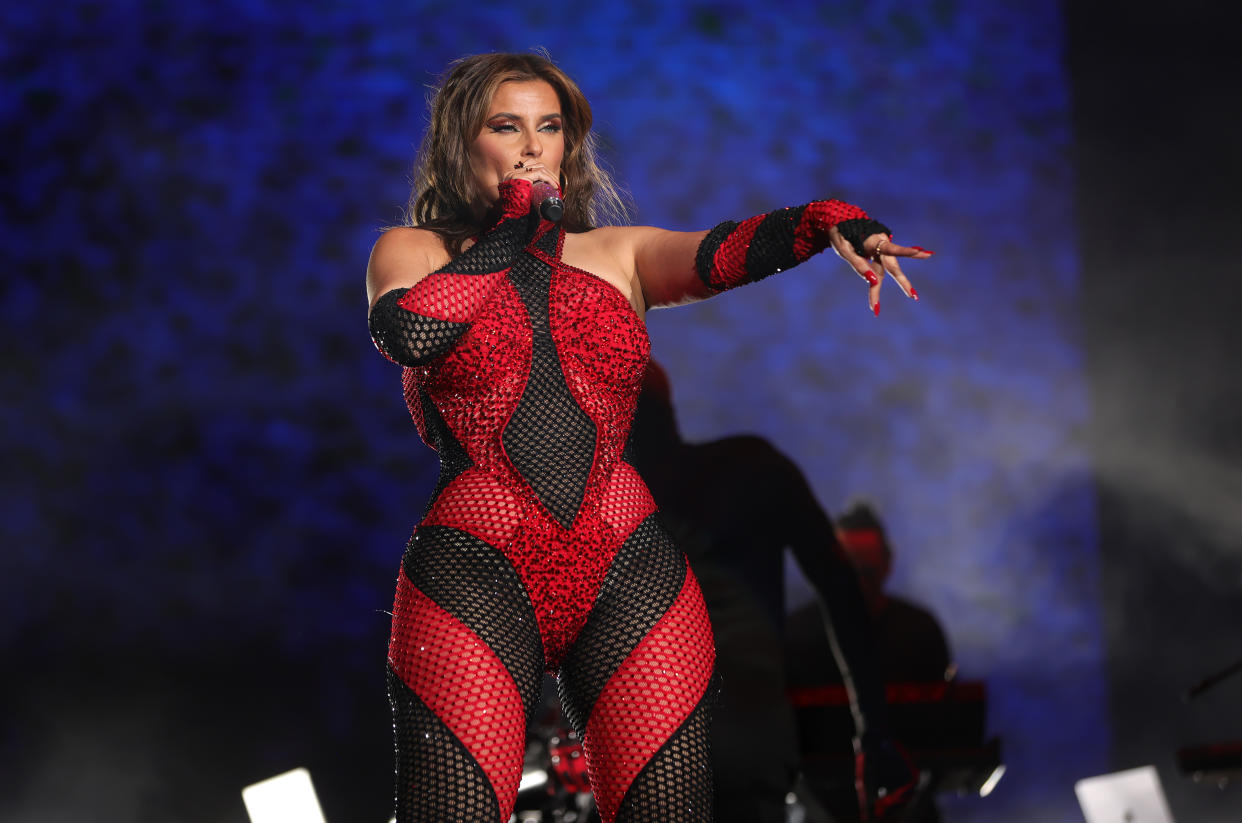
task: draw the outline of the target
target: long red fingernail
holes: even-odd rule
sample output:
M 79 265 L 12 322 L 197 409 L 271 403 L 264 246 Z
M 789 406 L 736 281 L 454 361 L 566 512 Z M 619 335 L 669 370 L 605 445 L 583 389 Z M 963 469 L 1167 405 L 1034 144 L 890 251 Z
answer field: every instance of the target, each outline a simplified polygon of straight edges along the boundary
M 868 283 L 872 286 L 877 285 L 879 281 L 877 277 L 874 272 L 868 271 L 866 278 Z
M 911 287 L 910 294 L 915 301 L 919 301 L 919 298 L 917 290 Z
M 933 256 L 936 252 L 917 246 L 913 246 L 912 248 L 916 249 L 916 250 Z
M 880 313 L 880 304 L 878 301 L 874 306 L 873 310 L 876 317 L 878 317 Z

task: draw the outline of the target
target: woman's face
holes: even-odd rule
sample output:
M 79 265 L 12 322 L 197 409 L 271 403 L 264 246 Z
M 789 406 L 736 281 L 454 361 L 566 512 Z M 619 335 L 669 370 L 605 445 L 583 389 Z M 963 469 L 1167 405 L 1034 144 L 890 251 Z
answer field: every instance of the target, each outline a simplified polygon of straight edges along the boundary
M 499 199 L 498 184 L 508 176 L 519 176 L 529 180 L 540 179 L 558 186 L 564 151 L 563 120 L 558 96 L 550 84 L 541 80 L 529 81 L 508 81 L 501 84 L 494 95 L 481 129 L 469 148 L 469 157 L 475 183 L 475 207 L 481 215 Z M 541 170 L 537 173 L 515 173 L 518 169 L 533 166 Z

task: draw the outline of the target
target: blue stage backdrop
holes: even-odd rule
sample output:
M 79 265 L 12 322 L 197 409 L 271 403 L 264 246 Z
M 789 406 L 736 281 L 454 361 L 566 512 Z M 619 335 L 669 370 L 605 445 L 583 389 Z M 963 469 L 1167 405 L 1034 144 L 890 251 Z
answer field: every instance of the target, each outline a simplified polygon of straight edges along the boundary
M 1075 818 L 1074 779 L 1107 770 L 1107 722 L 1094 514 L 1083 435 L 1087 414 L 1073 212 L 1069 114 L 1059 4 L 975 0 L 731 3 L 147 2 L 9 4 L 0 15 L 0 115 L 4 268 L 0 322 L 5 515 L 0 522 L 0 649 L 39 685 L 8 684 L 6 694 L 33 701 L 0 754 L 20 787 L 0 800 L 7 820 L 53 820 L 105 798 L 132 819 L 198 819 L 193 810 L 237 801 L 208 798 L 203 777 L 245 759 L 247 780 L 299 763 L 282 738 L 316 729 L 336 752 L 368 750 L 385 763 L 383 662 L 386 616 L 400 553 L 437 471 L 402 407 L 398 370 L 375 354 L 366 332 L 363 266 L 380 227 L 397 220 L 425 113 L 425 88 L 452 58 L 479 51 L 547 48 L 591 98 L 608 160 L 633 193 L 637 222 L 689 230 L 831 195 L 860 204 L 894 228 L 895 239 L 936 249 L 934 260 L 906 266 L 923 299 L 915 305 L 888 283 L 879 319 L 868 313 L 863 284 L 832 255 L 720 299 L 649 316 L 656 354 L 670 371 L 684 432 L 695 440 L 748 431 L 767 436 L 803 467 L 826 507 L 866 494 L 886 515 L 897 554 L 894 587 L 941 617 L 964 676 L 990 684 L 990 730 L 1003 736 L 1009 772 L 992 797 L 949 802 L 948 821 L 1062 821 Z M 174 724 L 157 732 L 152 710 L 227 728 L 226 717 L 272 686 L 237 661 L 279 660 L 285 697 L 255 707 L 255 730 L 205 749 Z M 278 708 L 297 693 L 307 714 L 287 723 Z M 388 776 L 379 773 L 375 815 L 383 814 Z M 161 696 L 139 702 L 134 683 Z

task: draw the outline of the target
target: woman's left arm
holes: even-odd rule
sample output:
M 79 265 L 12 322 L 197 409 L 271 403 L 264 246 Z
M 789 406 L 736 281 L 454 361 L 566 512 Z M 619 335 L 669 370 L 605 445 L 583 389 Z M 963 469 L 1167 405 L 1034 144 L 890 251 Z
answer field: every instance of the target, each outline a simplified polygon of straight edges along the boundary
M 906 295 L 917 300 L 917 294 L 900 268 L 898 257 L 925 259 L 933 252 L 894 244 L 886 227 L 856 207 L 836 200 L 825 200 L 756 216 L 740 223 L 727 221 L 706 232 L 675 232 L 649 227 L 635 227 L 626 232 L 648 309 L 690 302 L 759 280 L 800 263 L 830 247 L 869 284 L 869 304 L 878 315 L 880 289 L 883 273 L 891 274 Z

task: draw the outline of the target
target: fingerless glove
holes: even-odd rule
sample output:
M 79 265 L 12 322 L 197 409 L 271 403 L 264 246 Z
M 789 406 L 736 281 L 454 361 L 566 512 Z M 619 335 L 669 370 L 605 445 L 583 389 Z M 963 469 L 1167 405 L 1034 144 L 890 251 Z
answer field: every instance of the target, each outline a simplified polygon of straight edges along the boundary
M 708 289 L 716 293 L 757 281 L 802 262 L 830 246 L 829 231 L 834 224 L 859 255 L 864 256 L 863 240 L 876 233 L 892 234 L 884 225 L 868 217 L 864 210 L 837 200 L 824 200 L 797 207 L 786 208 L 750 218 L 740 223 L 726 221 L 713 228 L 701 243 L 696 255 L 696 271 Z

